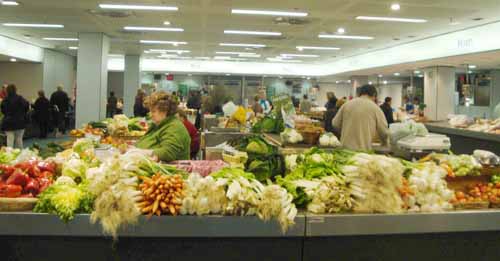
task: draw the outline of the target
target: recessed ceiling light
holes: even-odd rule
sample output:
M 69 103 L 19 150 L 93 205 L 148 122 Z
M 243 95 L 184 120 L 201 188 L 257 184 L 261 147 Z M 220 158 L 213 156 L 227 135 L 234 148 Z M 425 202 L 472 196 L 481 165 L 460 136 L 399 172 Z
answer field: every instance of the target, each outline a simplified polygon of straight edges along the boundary
M 241 57 L 250 58 L 259 58 L 262 56 L 259 54 L 240 54 L 237 56 Z
M 416 74 L 420 74 L 420 71 L 419 70 L 415 70 L 414 73 Z
M 281 79 L 283 79 L 283 77 L 281 76 L 278 77 Z
M 391 10 L 396 11 L 400 10 L 401 8 L 400 4 L 396 3 L 393 3 L 391 6 Z
M 174 50 L 158 49 L 151 49 L 148 51 L 155 53 L 190 53 L 190 51 L 188 50 Z
M 349 83 L 351 83 L 351 80 L 346 81 Z
M 245 55 L 249 54 L 247 55 L 253 55 L 251 54 L 255 55 L 257 53 L 241 52 L 231 52 L 219 51 L 214 52 L 217 54 L 235 55 L 241 55 L 241 54 Z
M 387 17 L 379 17 L 363 16 L 359 16 L 355 18 L 357 19 L 355 20 L 360 20 L 377 21 L 396 22 L 415 23 L 425 23 L 428 21 L 424 19 L 421 19 L 405 18 Z
M 341 27 L 337 29 L 337 33 L 340 34 L 344 34 L 346 30 L 344 29 L 346 28 Z
M 477 68 L 477 66 L 475 65 L 469 65 L 468 68 L 473 69 Z
M 295 47 L 299 50 L 304 50 L 308 49 L 315 50 L 340 50 L 340 48 L 336 47 L 323 47 L 307 46 L 297 46 Z
M 227 34 L 233 34 L 252 35 L 256 35 L 275 36 L 280 36 L 283 34 L 280 32 L 271 32 L 255 31 L 251 31 L 233 30 L 224 30 L 224 33 Z
M 227 76 L 231 76 L 231 74 L 224 74 Z
M 109 9 L 130 10 L 139 10 L 160 11 L 178 11 L 178 7 L 172 6 L 168 6 L 148 5 L 135 5 L 115 4 L 99 4 L 99 7 L 103 9 Z
M 340 82 L 338 80 L 334 83 L 338 84 Z
M 300 63 L 303 61 L 301 60 L 290 60 L 279 58 L 268 58 L 266 59 L 271 62 L 275 62 L 292 63 Z
M 469 69 L 468 73 L 471 74 L 474 72 L 470 70 Z
M 394 73 L 394 76 L 400 76 L 400 73 Z
M 418 77 L 423 78 L 424 76 L 423 75 L 419 75 Z
M 68 48 L 68 49 L 73 50 L 78 50 L 78 47 L 76 46 L 71 46 L 69 47 Z
M 385 85 L 387 85 L 388 81 L 386 80 L 384 80 L 383 83 Z
M 167 31 L 178 32 L 182 32 L 185 30 L 181 28 L 157 27 L 151 27 L 133 26 L 126 26 L 125 25 L 124 30 L 137 31 Z
M 174 41 L 170 41 L 152 40 L 140 40 L 140 43 L 147 44 L 168 44 L 176 46 L 179 45 L 185 45 L 188 43 L 186 42 Z
M 305 17 L 309 14 L 305 12 L 296 12 L 280 11 L 276 11 L 256 10 L 236 9 L 232 9 L 232 14 L 242 14 L 261 15 L 281 16 L 301 17 Z
M 43 28 L 64 28 L 64 25 L 56 24 L 36 24 L 18 23 L 5 23 L 2 25 L 12 27 L 26 27 Z
M 263 44 L 253 44 L 237 43 L 221 43 L 218 45 L 222 46 L 226 46 L 239 47 L 245 47 L 262 48 L 267 46 Z
M 369 81 L 368 84 L 371 85 L 374 83 L 371 81 Z
M 381 78 L 384 76 L 381 74 L 379 74 L 378 77 Z
M 366 36 L 341 35 L 323 34 L 318 35 L 319 38 L 324 38 L 341 39 L 347 39 L 364 40 L 370 40 L 374 39 L 374 37 Z
M 14 1 L 1 1 L 1 5 L 8 6 L 18 6 L 19 4 L 18 2 Z
M 17 59 L 14 58 L 10 58 L 10 62 L 17 62 Z
M 172 25 L 171 24 L 171 22 L 169 21 L 165 21 L 162 23 L 166 26 Z
M 297 57 L 314 58 L 319 57 L 319 55 L 305 54 L 282 54 L 279 56 L 286 57 Z
M 211 59 L 209 58 L 211 57 L 194 57 L 194 59 L 207 60 Z
M 59 38 L 49 37 L 45 37 L 47 38 L 43 38 L 43 40 L 52 41 L 78 41 L 78 38 Z
M 310 80 L 311 78 L 312 77 L 307 77 L 307 80 Z

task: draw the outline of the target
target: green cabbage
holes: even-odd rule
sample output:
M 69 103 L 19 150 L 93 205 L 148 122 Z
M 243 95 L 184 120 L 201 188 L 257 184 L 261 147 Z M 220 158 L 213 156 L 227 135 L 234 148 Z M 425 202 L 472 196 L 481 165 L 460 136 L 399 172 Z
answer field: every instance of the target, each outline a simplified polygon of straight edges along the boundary
M 34 209 L 34 212 L 55 214 L 59 216 L 59 218 L 65 222 L 71 221 L 76 213 L 89 213 L 92 211 L 94 198 L 89 192 L 86 184 L 75 185 L 63 184 L 55 184 L 48 188 L 39 195 L 39 199 Z
M 87 164 L 82 160 L 80 159 L 70 159 L 70 160 L 66 162 L 63 164 L 62 173 L 63 176 L 67 176 L 71 178 L 76 182 L 79 183 L 84 180 L 86 179 L 86 172 L 88 168 Z

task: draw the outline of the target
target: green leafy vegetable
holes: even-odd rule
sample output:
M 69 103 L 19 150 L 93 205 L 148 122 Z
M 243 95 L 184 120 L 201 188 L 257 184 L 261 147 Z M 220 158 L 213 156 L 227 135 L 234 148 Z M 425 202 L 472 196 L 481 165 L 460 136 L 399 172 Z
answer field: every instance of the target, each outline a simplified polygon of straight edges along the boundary
M 89 192 L 86 184 L 83 183 L 79 185 L 59 184 L 52 185 L 39 195 L 39 199 L 34 209 L 34 212 L 55 214 L 59 216 L 59 218 L 65 222 L 71 221 L 76 213 L 89 213 L 92 211 L 94 198 Z

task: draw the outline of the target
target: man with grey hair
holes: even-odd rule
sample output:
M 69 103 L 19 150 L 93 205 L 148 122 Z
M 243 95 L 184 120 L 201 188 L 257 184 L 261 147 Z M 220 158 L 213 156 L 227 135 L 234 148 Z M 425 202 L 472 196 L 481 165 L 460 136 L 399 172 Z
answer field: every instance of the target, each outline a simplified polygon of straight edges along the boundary
M 66 112 L 68 111 L 69 105 L 69 98 L 67 94 L 63 89 L 63 85 L 59 85 L 58 87 L 57 85 L 57 90 L 51 95 L 50 102 L 53 107 L 54 107 L 55 111 L 54 117 L 55 123 L 57 129 L 56 132 L 56 136 L 59 130 L 63 135 L 65 132 L 66 128 L 65 124 Z

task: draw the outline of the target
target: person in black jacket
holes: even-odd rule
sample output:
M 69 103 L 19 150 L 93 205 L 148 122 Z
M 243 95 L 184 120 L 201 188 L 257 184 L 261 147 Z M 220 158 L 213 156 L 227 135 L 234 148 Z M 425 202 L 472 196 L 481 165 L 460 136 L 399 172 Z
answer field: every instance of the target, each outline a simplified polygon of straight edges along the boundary
M 44 91 L 40 90 L 38 93 L 38 97 L 33 106 L 35 114 L 35 118 L 37 121 L 39 125 L 40 133 L 40 138 L 47 138 L 48 128 L 50 117 L 50 111 L 51 105 L 49 101 L 45 96 L 45 95 Z
M 143 90 L 142 89 L 138 89 L 137 94 L 135 98 L 134 109 L 134 117 L 146 117 L 148 112 L 148 109 L 144 106 L 145 94 Z
M 110 93 L 110 96 L 108 97 L 107 106 L 107 117 L 109 118 L 113 118 L 113 117 L 116 113 L 117 109 L 117 105 L 118 101 L 116 97 L 115 98 L 115 94 L 112 90 Z
M 380 107 L 384 114 L 389 125 L 393 123 L 394 123 L 393 114 L 393 110 L 391 106 L 392 102 L 392 98 L 391 97 L 387 97 L 386 96 L 385 101 Z
M 50 100 L 51 105 L 55 107 L 56 107 L 55 112 L 55 123 L 57 127 L 62 133 L 63 135 L 65 132 L 65 124 L 66 112 L 68 111 L 69 103 L 69 98 L 66 92 L 63 91 L 63 87 L 58 85 L 57 90 L 57 91 L 52 94 Z
M 7 147 L 23 148 L 23 139 L 24 131 L 26 127 L 27 119 L 27 113 L 29 110 L 29 103 L 21 96 L 17 94 L 17 89 L 14 84 L 10 84 L 7 88 L 7 97 L 2 101 L 1 106 L 1 110 L 4 115 L 1 128 L 6 132 L 7 140 Z
M 329 104 L 328 108 L 324 115 L 325 125 L 325 130 L 328 132 L 334 133 L 338 136 L 340 134 L 335 132 L 337 131 L 333 128 L 332 121 L 333 120 L 340 109 L 344 104 L 347 101 L 344 99 L 336 99 L 335 97 L 336 103 L 332 108 L 331 105 L 334 101 L 330 101 L 326 104 L 328 105 Z

